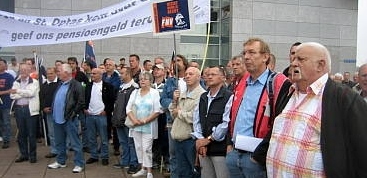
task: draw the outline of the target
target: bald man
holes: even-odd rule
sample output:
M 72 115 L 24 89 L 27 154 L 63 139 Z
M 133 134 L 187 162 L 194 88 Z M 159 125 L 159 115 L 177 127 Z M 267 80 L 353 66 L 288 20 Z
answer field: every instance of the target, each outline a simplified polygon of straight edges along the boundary
M 174 119 L 171 132 L 171 136 L 174 140 L 177 163 L 181 163 L 178 169 L 178 177 L 193 177 L 194 173 L 195 149 L 195 141 L 190 134 L 193 132 L 193 117 L 192 112 L 198 104 L 201 94 L 206 91 L 201 87 L 200 82 L 200 70 L 195 67 L 189 67 L 185 72 L 185 76 L 184 78 L 187 86 L 187 90 L 180 94 L 180 90 L 175 90 L 173 94 L 173 101 L 170 105 L 169 108 L 171 115 Z
M 283 111 L 275 119 L 267 156 L 267 177 L 367 177 L 367 139 L 363 136 L 367 134 L 366 125 L 367 106 L 366 102 L 348 87 L 333 81 L 329 78 L 328 74 L 331 68 L 331 60 L 329 52 L 326 47 L 318 43 L 312 42 L 307 43 L 303 43 L 297 47 L 294 60 L 291 62 L 293 86 L 294 91 Z
M 367 64 L 362 64 L 364 65 L 360 66 L 358 73 L 358 82 L 360 90 L 359 91 L 360 96 L 362 96 L 367 103 Z
M 100 157 L 102 160 L 102 165 L 109 165 L 109 151 L 108 147 L 107 124 L 107 114 L 112 113 L 114 106 L 115 96 L 114 87 L 110 84 L 106 82 L 102 81 L 102 77 L 103 71 L 98 68 L 94 68 L 91 73 L 91 77 L 92 83 L 87 84 L 85 93 L 86 107 L 84 108 L 84 112 L 86 116 L 86 120 L 88 140 L 90 151 L 90 158 L 86 162 L 86 164 L 91 164 L 98 161 Z M 101 148 L 100 153 L 98 153 L 97 134 L 99 135 L 101 144 L 99 144 Z

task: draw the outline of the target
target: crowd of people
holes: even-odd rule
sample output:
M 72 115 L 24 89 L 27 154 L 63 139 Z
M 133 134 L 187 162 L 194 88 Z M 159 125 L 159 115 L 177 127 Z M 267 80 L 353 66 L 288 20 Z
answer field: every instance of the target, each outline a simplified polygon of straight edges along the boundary
M 118 65 L 112 58 L 107 58 L 97 68 L 89 61 L 83 61 L 79 68 L 77 57 L 69 57 L 67 61 L 57 60 L 54 66 L 45 68 L 37 67 L 32 57 L 17 65 L 15 58 L 8 66 L 6 60 L 0 58 L 0 84 L 1 108 L 0 121 L 3 149 L 10 148 L 11 138 L 10 113 L 14 111 L 18 132 L 16 140 L 18 144 L 20 155 L 14 162 L 37 162 L 37 142 L 40 118 L 46 122 L 50 151 L 45 158 L 55 158 L 55 162 L 46 166 L 50 169 L 66 168 L 67 151 L 72 151 L 74 155 L 74 173 L 81 173 L 87 164 L 93 164 L 100 161 L 103 166 L 109 165 L 110 151 L 110 141 L 113 145 L 114 155 L 120 155 L 120 161 L 112 166 L 126 171 L 134 177 L 142 177 L 153 178 L 152 169 L 159 163 L 164 165 L 172 178 L 194 178 L 301 177 L 367 177 L 367 153 L 367 141 L 362 135 L 367 134 L 367 64 L 361 65 L 351 81 L 349 73 L 331 75 L 331 55 L 326 47 L 316 42 L 295 43 L 291 46 L 289 54 L 289 65 L 281 72 L 275 72 L 276 59 L 267 43 L 259 38 L 250 38 L 243 43 L 243 50 L 240 55 L 232 57 L 226 66 L 220 65 L 207 67 L 200 71 L 200 64 L 196 61 L 189 62 L 183 55 L 177 55 L 169 64 L 162 58 L 158 57 L 153 60 L 144 60 L 140 68 L 140 57 L 132 53 L 128 59 L 129 65 L 125 64 L 125 58 L 121 58 Z M 83 152 L 89 153 L 89 158 L 85 160 Z

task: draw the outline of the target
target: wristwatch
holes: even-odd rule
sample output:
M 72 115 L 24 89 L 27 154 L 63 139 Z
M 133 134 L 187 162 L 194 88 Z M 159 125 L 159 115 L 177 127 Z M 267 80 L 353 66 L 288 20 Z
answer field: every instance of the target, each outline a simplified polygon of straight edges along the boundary
M 212 135 L 210 135 L 206 138 L 210 141 L 214 141 L 214 138 L 213 140 Z

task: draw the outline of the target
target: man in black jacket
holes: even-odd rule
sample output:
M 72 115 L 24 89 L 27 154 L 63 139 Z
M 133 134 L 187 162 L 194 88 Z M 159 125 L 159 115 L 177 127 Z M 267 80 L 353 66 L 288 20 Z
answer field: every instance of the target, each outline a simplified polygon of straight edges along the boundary
M 58 153 L 56 157 L 56 162 L 48 165 L 48 168 L 53 169 L 62 168 L 66 167 L 66 138 L 70 139 L 71 148 L 73 149 L 75 158 L 74 157 L 74 162 L 75 166 L 72 173 L 79 173 L 83 171 L 84 165 L 84 161 L 81 142 L 78 133 L 79 126 L 77 117 L 84 107 L 85 103 L 84 92 L 82 85 L 79 82 L 72 78 L 72 70 L 69 64 L 62 64 L 57 70 L 58 76 L 61 82 L 55 94 L 52 107 L 52 112 L 54 119 L 55 146 Z
M 88 77 L 82 72 L 78 66 L 78 62 L 76 57 L 69 57 L 67 60 L 67 62 L 70 66 L 72 70 L 72 76 L 73 78 L 81 83 L 84 88 L 88 82 L 89 83 L 90 83 Z M 86 129 L 86 123 L 85 116 L 83 112 L 79 113 L 78 114 L 78 118 L 80 122 L 81 127 L 82 143 L 83 147 L 83 151 L 88 152 L 89 152 L 87 140 Z
M 116 127 L 119 143 L 122 148 L 122 154 L 120 155 L 120 159 L 119 163 L 114 165 L 115 168 L 120 168 L 129 167 L 127 173 L 132 174 L 136 173 L 139 169 L 138 161 L 135 149 L 134 141 L 132 137 L 128 137 L 129 132 L 129 128 L 124 124 L 127 116 L 126 113 L 126 107 L 129 100 L 131 94 L 135 89 L 140 88 L 138 84 L 134 82 L 131 67 L 123 67 L 120 71 L 120 77 L 123 83 L 123 85 L 119 92 L 118 92 L 112 119 L 112 123 L 114 127 Z
M 108 147 L 107 124 L 107 115 L 112 113 L 114 105 L 115 95 L 114 89 L 112 85 L 103 81 L 102 80 L 102 70 L 98 68 L 92 69 L 91 77 L 92 83 L 88 83 L 86 87 L 86 106 L 84 109 L 84 113 L 86 116 L 86 120 L 88 140 L 88 147 L 90 148 L 91 156 L 86 162 L 86 164 L 90 164 L 98 161 L 98 158 L 101 157 L 102 161 L 102 165 L 109 165 L 109 151 Z M 99 135 L 100 139 L 100 156 L 98 153 L 97 134 Z
M 47 134 L 49 139 L 50 147 L 50 153 L 44 156 L 47 158 L 51 158 L 56 157 L 57 153 L 56 146 L 55 148 L 54 127 L 54 120 L 52 116 L 52 104 L 54 95 L 59 85 L 59 83 L 58 79 L 56 75 L 56 68 L 54 67 L 49 67 L 46 72 L 47 80 L 41 85 L 40 92 L 40 101 L 41 109 L 46 116 L 47 126 Z
M 366 125 L 367 105 L 360 96 L 348 87 L 334 82 L 328 76 L 331 66 L 331 60 L 329 52 L 324 46 L 318 43 L 310 42 L 299 45 L 296 49 L 295 59 L 291 62 L 292 74 L 292 78 L 295 83 L 292 87 L 294 92 L 288 102 L 281 114 L 276 117 L 274 123 L 266 161 L 268 177 L 282 177 L 286 175 L 288 177 L 367 177 L 367 138 L 364 136 L 367 134 Z

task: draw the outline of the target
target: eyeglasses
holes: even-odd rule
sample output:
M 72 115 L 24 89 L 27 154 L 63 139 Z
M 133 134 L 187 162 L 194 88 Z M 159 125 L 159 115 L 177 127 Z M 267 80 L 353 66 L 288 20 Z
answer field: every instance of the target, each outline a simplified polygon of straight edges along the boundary
M 223 76 L 223 75 L 216 73 L 210 73 L 205 75 L 210 76 L 216 76 L 220 75 Z
M 259 53 L 262 54 L 265 52 L 258 52 L 251 50 L 248 51 L 242 51 L 240 54 L 245 56 L 247 54 L 251 56 L 253 56 Z

